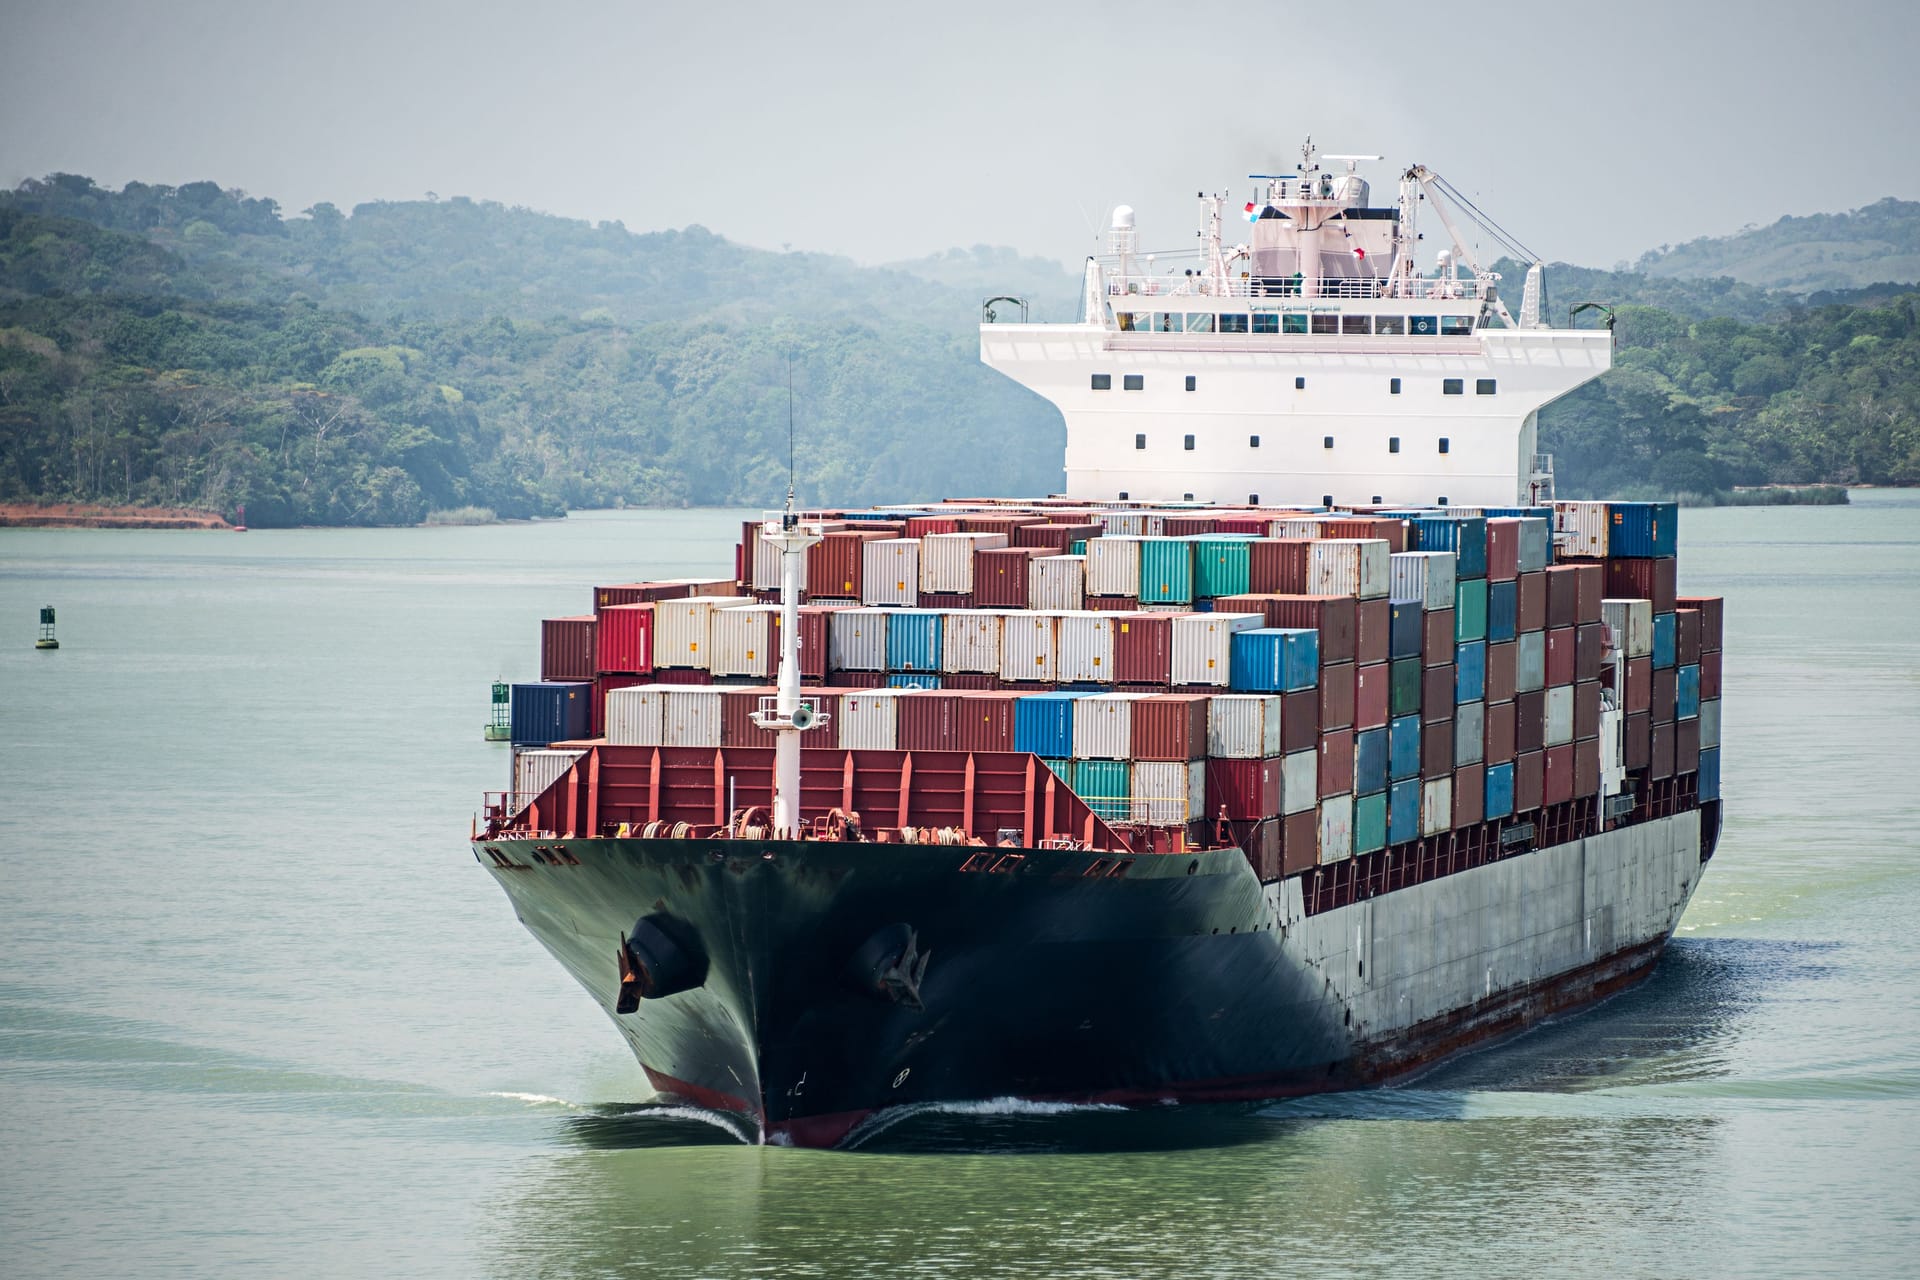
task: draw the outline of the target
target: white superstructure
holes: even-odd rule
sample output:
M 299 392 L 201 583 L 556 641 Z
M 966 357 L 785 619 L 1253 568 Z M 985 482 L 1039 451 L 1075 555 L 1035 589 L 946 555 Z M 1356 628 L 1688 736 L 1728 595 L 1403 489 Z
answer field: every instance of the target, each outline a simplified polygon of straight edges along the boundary
M 1067 495 L 1092 500 L 1509 506 L 1551 499 L 1551 463 L 1536 452 L 1537 411 L 1611 367 L 1611 329 L 1550 328 L 1543 317 L 1539 263 L 1529 271 L 1518 319 L 1498 294 L 1499 276 L 1481 266 L 1456 226 L 1455 215 L 1470 216 L 1522 262 L 1536 260 L 1423 165 L 1405 170 L 1395 205 L 1373 208 L 1355 156 L 1317 156 L 1309 141 L 1298 174 L 1260 175 L 1261 195 L 1245 205 L 1249 242 L 1227 247 L 1222 232 L 1223 195 L 1203 197 L 1203 248 L 1169 267 L 1166 255 L 1139 253 L 1131 208 L 1114 212 L 1108 257 L 1088 260 L 1083 319 L 1073 324 L 983 323 L 982 361 L 1052 401 L 1065 418 Z M 1423 271 L 1418 220 L 1430 208 L 1450 245 Z M 1345 173 L 1322 169 L 1321 161 L 1345 161 Z

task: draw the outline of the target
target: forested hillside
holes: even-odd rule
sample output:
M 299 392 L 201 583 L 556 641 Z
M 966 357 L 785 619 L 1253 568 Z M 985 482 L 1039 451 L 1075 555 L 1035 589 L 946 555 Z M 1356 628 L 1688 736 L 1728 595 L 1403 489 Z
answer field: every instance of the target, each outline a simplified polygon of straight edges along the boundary
M 1882 282 L 1920 282 L 1920 203 L 1889 198 L 1850 212 L 1781 218 L 1766 227 L 1753 227 L 1729 236 L 1700 238 L 1680 245 L 1653 250 L 1641 257 L 1638 269 L 1652 276 L 1692 279 L 1727 276 L 1751 285 L 1804 292 L 1858 288 Z

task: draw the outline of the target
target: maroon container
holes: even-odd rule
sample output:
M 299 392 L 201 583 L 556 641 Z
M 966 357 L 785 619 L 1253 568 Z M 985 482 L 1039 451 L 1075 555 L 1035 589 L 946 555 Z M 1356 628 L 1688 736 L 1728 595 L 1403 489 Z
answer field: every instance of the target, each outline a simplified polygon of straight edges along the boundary
M 1599 732 L 1601 708 L 1601 684 L 1596 680 L 1578 682 L 1574 687 L 1574 707 L 1573 728 L 1575 739 L 1595 737 Z
M 1696 717 L 1678 721 L 1674 727 L 1675 741 L 1675 762 L 1674 769 L 1676 774 L 1690 774 L 1698 772 L 1700 757 L 1700 726 Z
M 1455 659 L 1455 611 L 1451 609 L 1425 611 L 1423 618 L 1422 641 L 1422 664 L 1427 667 L 1453 663 Z
M 1120 612 L 1136 612 L 1139 608 L 1138 598 L 1134 596 L 1086 596 L 1085 601 L 1086 608 L 1093 611 Z
M 1306 689 L 1284 694 L 1282 704 L 1282 731 L 1283 751 L 1288 753 L 1315 748 L 1319 734 L 1319 694 L 1317 689 Z
M 1656 724 L 1671 723 L 1677 719 L 1677 670 L 1673 668 L 1659 668 L 1652 671 L 1651 713 Z
M 1651 764 L 1651 715 L 1646 711 L 1627 714 L 1624 721 L 1622 762 L 1625 768 L 1632 770 L 1646 770 Z
M 1590 797 L 1598 794 L 1600 787 L 1600 744 L 1597 738 L 1578 739 L 1573 745 L 1574 755 L 1574 780 L 1575 794 L 1582 797 Z
M 1350 728 L 1322 732 L 1319 741 L 1319 795 L 1323 799 L 1353 792 L 1355 762 L 1354 733 Z
M 957 694 L 953 700 L 954 748 L 972 752 L 1005 752 L 1013 750 L 1014 708 L 1019 692 L 971 691 Z
M 1575 681 L 1577 629 L 1571 626 L 1551 629 L 1546 633 L 1545 675 L 1547 686 L 1554 687 L 1571 684 Z
M 1285 873 L 1282 846 L 1282 825 L 1279 821 L 1255 823 L 1243 839 L 1242 848 L 1257 878 L 1264 884 L 1281 878 Z
M 1032 548 L 977 549 L 973 556 L 974 596 L 976 607 L 1026 609 L 1028 605 L 1029 568 L 1032 558 L 1045 552 Z
M 1249 544 L 1249 590 L 1256 593 L 1305 594 L 1308 590 L 1308 558 L 1312 540 L 1298 539 L 1254 539 Z
M 1356 661 L 1363 664 L 1387 663 L 1391 655 L 1391 601 L 1383 598 L 1356 602 Z
M 888 673 L 868 671 L 842 671 L 836 670 L 828 673 L 826 681 L 829 687 L 840 688 L 878 688 L 887 686 Z
M 1073 542 L 1090 540 L 1101 535 L 1101 526 L 1094 524 L 1068 523 L 1026 524 L 1012 531 L 1011 542 L 1014 547 L 1039 549 L 1043 555 L 1069 555 Z
M 1288 816 L 1282 821 L 1282 863 L 1284 873 L 1288 875 L 1300 874 L 1311 870 L 1319 863 L 1317 810 L 1311 810 Z
M 1626 687 L 1624 693 L 1624 709 L 1629 713 L 1650 711 L 1652 704 L 1653 669 L 1651 657 L 1627 658 L 1625 664 Z
M 1604 570 L 1600 563 L 1586 562 L 1573 565 L 1576 596 L 1574 625 L 1602 622 L 1603 618 L 1603 599 L 1606 595 Z
M 652 671 L 652 635 L 655 605 L 651 602 L 610 606 L 600 612 L 597 659 L 599 669 L 605 673 L 643 674 Z
M 1323 537 L 1331 539 L 1385 540 L 1390 543 L 1390 553 L 1400 553 L 1409 550 L 1410 522 L 1404 519 L 1381 517 L 1367 517 L 1324 522 Z
M 1676 725 L 1656 722 L 1651 726 L 1651 758 L 1648 775 L 1656 781 L 1674 777 L 1676 760 Z
M 1514 760 L 1514 810 L 1516 814 L 1532 812 L 1540 808 L 1544 798 L 1544 753 L 1539 750 L 1517 754 Z
M 758 709 L 760 698 L 777 694 L 776 686 L 757 684 L 725 687 L 721 692 L 721 747 L 771 747 L 774 735 L 752 723 L 751 716 Z
M 799 660 L 802 678 L 817 681 L 824 681 L 827 673 L 829 638 L 829 616 L 836 611 L 832 606 L 802 606 L 799 610 Z M 782 621 L 779 615 L 774 615 L 774 638 L 777 644 L 780 638 L 779 631 Z
M 1165 694 L 1137 701 L 1132 705 L 1130 747 L 1132 759 L 1146 761 L 1189 761 L 1205 758 L 1207 754 L 1208 696 L 1196 694 Z
M 1422 672 L 1420 713 L 1424 721 L 1451 720 L 1455 703 L 1457 674 L 1455 664 L 1449 663 L 1444 665 L 1426 667 Z
M 1163 518 L 1163 535 L 1169 537 L 1190 537 L 1210 535 L 1217 531 L 1217 518 L 1209 515 L 1169 515 Z
M 1607 631 L 1604 623 L 1585 623 L 1576 628 L 1575 664 L 1575 679 L 1581 681 L 1599 679 L 1606 666 L 1605 657 L 1607 642 Z
M 1319 653 L 1322 666 L 1353 661 L 1356 653 L 1357 600 L 1348 596 L 1318 596 L 1271 593 L 1254 593 L 1219 598 L 1214 611 L 1256 613 L 1263 616 L 1267 627 L 1315 630 L 1319 632 Z
M 1484 762 L 1490 765 L 1511 762 L 1515 755 L 1517 714 L 1515 702 L 1510 701 L 1487 704 L 1485 738 L 1483 752 Z
M 1239 515 L 1223 514 L 1216 519 L 1215 533 L 1247 535 L 1259 537 L 1265 536 L 1271 523 L 1271 518 L 1259 515 Z
M 651 681 L 655 683 L 682 686 L 702 686 L 714 684 L 711 672 L 705 669 L 683 668 L 660 668 L 651 673 Z
M 1516 708 L 1515 741 L 1516 751 L 1523 753 L 1537 751 L 1545 746 L 1545 691 L 1532 691 L 1518 694 L 1513 702 Z
M 1510 701 L 1515 695 L 1517 680 L 1517 645 L 1514 641 L 1488 645 L 1486 659 L 1485 697 L 1488 702 Z
M 1131 612 L 1115 620 L 1114 628 L 1114 669 L 1116 682 L 1166 685 L 1170 681 L 1172 624 L 1171 616 L 1166 614 Z
M 1714 649 L 1703 651 L 1700 663 L 1700 695 L 1703 699 L 1720 697 L 1722 685 L 1722 651 Z
M 1702 622 L 1699 610 L 1681 609 L 1676 612 L 1676 663 L 1681 666 L 1698 664 L 1702 653 Z
M 1224 809 L 1226 818 L 1238 820 L 1256 820 L 1279 814 L 1281 807 L 1281 762 L 1278 758 L 1256 759 L 1228 759 L 1215 757 L 1206 764 L 1206 793 L 1209 818 L 1218 817 Z
M 1543 570 L 1520 574 L 1517 580 L 1516 593 L 1516 628 L 1518 632 L 1543 630 L 1547 624 L 1548 611 L 1546 574 Z
M 1544 749 L 1543 754 L 1543 801 L 1547 805 L 1562 804 L 1572 799 L 1575 789 L 1574 746 L 1570 743 Z
M 1323 731 L 1354 728 L 1357 699 L 1356 668 L 1351 661 L 1322 667 L 1320 674 L 1320 704 L 1319 721 Z
M 655 602 L 663 600 L 688 598 L 692 593 L 690 583 L 677 583 L 635 583 L 600 586 L 594 589 L 594 602 L 596 611 L 617 605 Z
M 1477 763 L 1458 767 L 1454 773 L 1452 823 L 1456 829 L 1476 825 L 1484 820 L 1484 764 Z
M 929 593 L 923 592 L 918 594 L 917 604 L 919 608 L 934 609 L 970 609 L 975 607 L 974 599 L 971 593 Z
M 1571 627 L 1576 623 L 1578 612 L 1578 565 L 1554 565 L 1544 571 L 1546 582 L 1546 627 L 1551 628 Z
M 1520 535 L 1521 525 L 1519 519 L 1495 518 L 1486 521 L 1487 543 L 1487 578 L 1491 581 L 1510 581 L 1519 577 Z
M 1676 560 L 1672 558 L 1659 559 L 1610 559 L 1604 562 L 1605 590 L 1608 598 L 1651 599 L 1654 613 L 1670 612 L 1676 608 Z
M 863 588 L 862 567 L 866 542 L 887 536 L 882 532 L 859 530 L 829 532 L 806 552 L 806 589 L 809 596 L 851 599 L 860 599 Z
M 941 685 L 944 689 L 967 691 L 988 691 L 1001 689 L 1004 685 L 996 673 L 949 673 L 941 675 Z M 1031 687 L 1016 692 L 1032 692 Z
M 1677 607 L 1697 611 L 1701 616 L 1701 647 L 1703 652 L 1720 650 L 1723 645 L 1724 617 L 1724 602 L 1721 598 L 1709 597 L 1681 597 L 1676 600 Z
M 955 707 L 961 694 L 943 690 L 915 690 L 902 693 L 897 702 L 897 747 L 905 751 L 959 750 Z
M 1383 728 L 1389 721 L 1391 688 L 1390 665 L 1386 663 L 1375 663 L 1356 667 L 1353 724 L 1356 729 Z
M 908 518 L 904 531 L 904 538 L 919 539 L 932 534 L 943 534 L 960 532 L 958 520 L 955 516 L 918 516 Z
M 596 657 L 597 617 L 589 614 L 542 620 L 541 663 L 542 681 L 590 682 L 597 672 Z
M 600 674 L 594 678 L 590 708 L 590 737 L 597 738 L 604 736 L 605 728 L 604 712 L 607 694 L 615 690 L 649 682 L 649 677 L 643 674 Z
M 1044 523 L 1041 517 L 1023 514 L 968 513 L 957 517 L 958 531 L 966 533 L 1000 534 L 1011 538 L 1013 530 L 1028 524 Z
M 1430 781 L 1449 776 L 1454 768 L 1455 726 L 1451 719 L 1426 721 L 1421 728 L 1421 778 Z
M 723 597 L 737 594 L 739 585 L 738 580 L 720 579 L 707 579 L 689 580 L 683 584 L 686 588 L 686 597 Z

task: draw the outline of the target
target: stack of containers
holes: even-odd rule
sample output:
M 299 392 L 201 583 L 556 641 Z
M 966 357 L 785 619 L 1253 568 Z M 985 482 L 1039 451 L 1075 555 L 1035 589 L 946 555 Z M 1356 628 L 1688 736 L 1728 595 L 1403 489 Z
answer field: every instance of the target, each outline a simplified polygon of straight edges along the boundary
M 1698 620 L 1690 625 L 1698 629 L 1697 693 L 1698 697 L 1697 728 L 1698 743 L 1697 796 L 1700 802 L 1718 801 L 1721 797 L 1720 737 L 1721 733 L 1721 666 L 1724 623 L 1724 604 L 1720 598 L 1687 597 L 1676 600 L 1682 618 L 1691 613 Z
M 715 612 L 755 604 L 753 597 L 727 596 L 691 596 L 686 599 L 656 601 L 653 638 L 653 658 L 655 670 L 670 669 L 710 673 L 712 619 Z

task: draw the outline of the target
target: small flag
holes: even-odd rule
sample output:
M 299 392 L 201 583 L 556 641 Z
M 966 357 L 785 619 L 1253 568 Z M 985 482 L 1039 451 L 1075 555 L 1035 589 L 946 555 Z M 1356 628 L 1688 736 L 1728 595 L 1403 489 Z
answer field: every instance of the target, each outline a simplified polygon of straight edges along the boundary
M 1357 260 L 1363 260 L 1366 256 L 1364 249 L 1360 246 L 1356 246 L 1351 250 Z
M 1259 213 L 1256 209 L 1255 203 L 1250 201 L 1245 206 L 1244 212 L 1246 219 L 1250 222 L 1254 222 L 1258 221 Z

